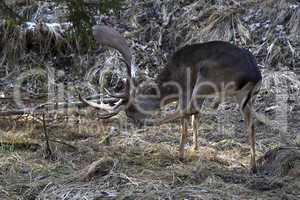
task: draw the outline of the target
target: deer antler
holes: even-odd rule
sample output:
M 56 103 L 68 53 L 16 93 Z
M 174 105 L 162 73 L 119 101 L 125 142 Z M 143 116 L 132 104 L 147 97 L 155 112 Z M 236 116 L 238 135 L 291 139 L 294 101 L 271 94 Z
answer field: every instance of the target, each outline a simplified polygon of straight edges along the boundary
M 124 37 L 119 33 L 115 30 L 107 26 L 94 25 L 93 30 L 93 34 L 98 44 L 100 44 L 108 46 L 118 50 L 122 55 L 124 59 L 124 61 L 127 67 L 127 72 L 128 78 L 131 78 L 131 68 L 132 56 L 131 51 Z
M 124 80 L 125 86 L 125 90 L 127 90 L 123 93 L 116 94 L 112 94 L 108 91 L 109 95 L 120 99 L 114 106 L 110 106 L 109 104 L 100 103 L 100 104 L 93 102 L 87 100 L 80 96 L 79 97 L 80 100 L 88 105 L 96 108 L 99 109 L 106 110 L 104 111 L 108 112 L 100 116 L 100 118 L 108 118 L 117 114 L 123 109 L 124 109 L 124 106 L 121 106 L 127 101 L 123 99 L 129 99 L 130 95 L 130 85 L 131 73 L 131 69 L 132 55 L 129 46 L 126 41 L 125 38 L 112 28 L 105 26 L 104 26 L 97 25 L 93 27 L 93 33 L 94 37 L 98 44 L 104 45 L 108 46 L 117 50 L 122 54 L 123 58 L 122 60 L 125 62 L 126 66 L 127 78 L 128 78 L 125 82 Z

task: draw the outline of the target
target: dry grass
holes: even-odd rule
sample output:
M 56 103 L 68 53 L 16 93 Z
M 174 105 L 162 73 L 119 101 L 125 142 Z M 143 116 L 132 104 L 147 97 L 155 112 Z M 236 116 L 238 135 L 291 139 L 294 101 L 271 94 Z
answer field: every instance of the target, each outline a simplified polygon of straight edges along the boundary
M 44 160 L 43 155 L 43 148 L 32 150 L 15 148 L 11 150 L 2 148 L 0 152 L 0 179 L 2 183 L 0 193 L 1 199 L 13 198 L 26 199 L 101 199 L 105 198 L 112 199 L 157 199 L 161 198 L 174 199 L 190 198 L 203 199 L 213 199 L 218 198 L 231 199 L 236 197 L 250 199 L 257 197 L 263 198 L 284 197 L 296 197 L 299 193 L 298 177 L 292 176 L 290 178 L 282 176 L 260 174 L 256 176 L 248 173 L 249 147 L 242 139 L 220 140 L 214 143 L 207 143 L 201 134 L 201 148 L 196 153 L 187 149 L 186 161 L 182 162 L 177 159 L 177 151 L 179 134 L 176 130 L 177 125 L 158 127 L 147 129 L 136 129 L 122 130 L 117 134 L 112 135 L 108 144 L 100 143 L 107 134 L 114 120 L 105 122 L 103 131 L 90 128 L 88 122 L 81 126 L 81 130 L 87 125 L 89 132 L 96 133 L 92 136 L 86 132 L 82 132 L 82 137 L 77 137 L 73 125 L 59 124 L 49 128 L 51 138 L 61 139 L 77 147 L 73 150 L 60 143 L 50 142 L 54 155 L 52 160 Z M 27 131 L 10 136 L 14 139 L 28 137 L 35 138 L 40 135 L 41 127 L 35 126 L 33 131 Z M 96 123 L 90 120 L 90 124 Z

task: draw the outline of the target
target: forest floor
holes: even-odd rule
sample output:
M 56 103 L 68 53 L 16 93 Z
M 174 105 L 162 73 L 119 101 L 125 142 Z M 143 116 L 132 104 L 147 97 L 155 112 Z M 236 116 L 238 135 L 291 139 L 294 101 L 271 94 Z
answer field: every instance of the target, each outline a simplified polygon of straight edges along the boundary
M 56 123 L 48 126 L 48 132 L 50 139 L 51 155 L 46 157 L 45 147 L 40 140 L 44 130 L 42 125 L 29 119 L 13 119 L 1 120 L 1 130 L 6 131 L 1 139 L 0 156 L 0 199 L 7 199 L 296 199 L 300 199 L 300 147 L 298 139 L 291 135 L 291 140 L 294 144 L 284 145 L 278 132 L 267 128 L 257 121 L 257 154 L 259 162 L 259 170 L 257 174 L 252 174 L 248 171 L 250 154 L 247 138 L 243 128 L 243 122 L 236 109 L 225 109 L 224 116 L 230 112 L 231 119 L 222 120 L 224 125 L 218 126 L 218 119 L 212 115 L 203 115 L 199 129 L 199 151 L 192 151 L 187 144 L 185 161 L 180 161 L 177 157 L 179 138 L 178 123 L 171 123 L 157 127 L 135 128 L 126 123 L 126 118 L 122 115 L 106 121 L 93 120 L 88 117 L 79 121 L 75 118 L 69 117 L 68 122 Z

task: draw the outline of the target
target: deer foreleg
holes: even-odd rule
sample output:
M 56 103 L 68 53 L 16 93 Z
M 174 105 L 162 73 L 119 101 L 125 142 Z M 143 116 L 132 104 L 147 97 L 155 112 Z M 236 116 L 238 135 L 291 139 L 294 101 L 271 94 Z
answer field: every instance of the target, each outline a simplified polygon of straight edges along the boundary
M 199 121 L 199 117 L 200 113 L 199 113 L 192 115 L 192 120 L 193 136 L 193 144 L 192 149 L 194 150 L 198 150 L 198 133 Z
M 182 118 L 181 121 L 181 136 L 179 150 L 179 159 L 183 160 L 184 158 L 184 150 L 187 138 L 188 132 L 188 118 Z

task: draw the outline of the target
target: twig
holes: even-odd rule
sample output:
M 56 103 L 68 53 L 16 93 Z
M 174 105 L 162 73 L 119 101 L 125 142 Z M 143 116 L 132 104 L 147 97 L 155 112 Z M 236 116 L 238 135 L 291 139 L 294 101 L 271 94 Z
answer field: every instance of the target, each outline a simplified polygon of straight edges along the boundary
M 139 186 L 139 183 L 134 181 L 133 178 L 131 178 L 125 174 L 124 173 L 120 173 L 120 177 L 127 179 L 129 182 L 136 186 Z
M 57 143 L 62 144 L 71 148 L 76 151 L 77 150 L 79 149 L 73 145 L 67 143 L 59 140 L 49 139 L 49 141 Z
M 43 124 L 43 128 L 45 139 L 45 155 L 46 159 L 49 159 L 52 154 L 52 153 L 49 143 L 48 131 L 47 130 L 45 117 L 45 113 L 44 112 L 42 116 Z
M 34 114 L 42 114 L 47 110 L 48 112 L 53 111 L 57 111 L 61 109 L 76 107 L 83 108 L 87 107 L 88 106 L 84 103 L 80 101 L 74 101 L 72 102 L 50 102 L 42 104 L 39 105 L 33 108 L 29 108 L 12 110 L 4 111 L 0 111 L 0 117 L 5 117 L 15 115 Z M 91 100 L 95 99 L 97 103 L 113 103 L 117 102 L 120 99 L 110 97 L 102 98 L 104 99 L 100 101 L 97 94 L 97 96 L 93 96 L 86 98 L 90 100 Z M 6 98 L 0 98 L 0 103 L 1 101 L 1 100 L 6 101 L 10 100 Z

